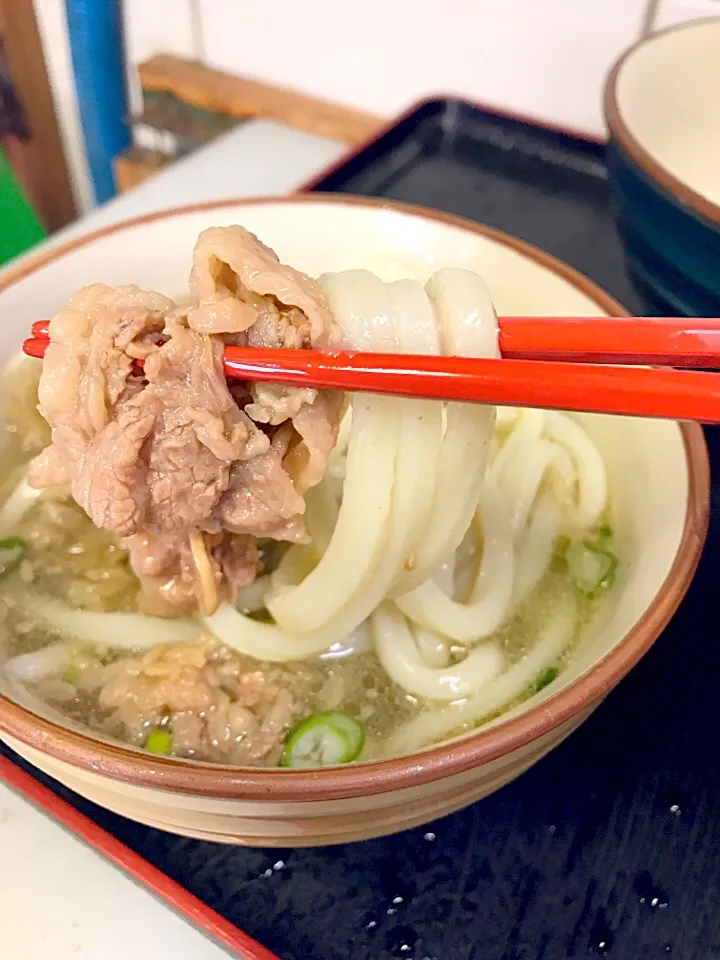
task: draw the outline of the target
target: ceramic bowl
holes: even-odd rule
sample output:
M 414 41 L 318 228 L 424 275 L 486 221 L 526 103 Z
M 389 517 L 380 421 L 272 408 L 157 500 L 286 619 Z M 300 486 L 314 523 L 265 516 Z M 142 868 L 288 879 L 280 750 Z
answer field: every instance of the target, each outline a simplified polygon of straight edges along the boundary
M 708 19 L 678 26 L 653 35 L 633 47 L 617 62 L 606 83 L 605 112 L 610 134 L 608 161 L 619 205 L 619 221 L 632 274 L 659 312 L 671 311 L 680 315 L 717 316 L 720 308 L 720 100 L 720 19 Z
M 395 832 L 449 813 L 488 794 L 522 773 L 574 730 L 651 645 L 676 608 L 689 584 L 703 545 L 708 517 L 708 459 L 701 429 L 692 424 L 589 416 L 587 426 L 606 459 L 628 573 L 608 616 L 585 635 L 560 681 L 474 733 L 406 757 L 314 771 L 236 768 L 162 758 L 91 737 L 58 724 L 12 699 L 8 682 L 0 673 L 0 735 L 20 755 L 81 795 L 138 821 L 185 835 L 226 842 L 263 846 L 313 845 L 356 840 Z M 563 264 L 521 242 L 459 218 L 398 204 L 353 198 L 298 196 L 289 199 L 234 201 L 168 211 L 114 226 L 44 253 L 0 279 L 0 358 L 15 353 L 33 320 L 50 315 L 78 287 L 99 280 L 114 284 L 133 281 L 172 295 L 184 290 L 195 237 L 206 226 L 241 223 L 272 245 L 282 259 L 311 274 L 356 267 L 370 268 L 387 280 L 405 276 L 425 280 L 436 268 L 451 265 L 475 269 L 487 279 L 500 315 L 618 315 L 623 309 L 601 290 Z

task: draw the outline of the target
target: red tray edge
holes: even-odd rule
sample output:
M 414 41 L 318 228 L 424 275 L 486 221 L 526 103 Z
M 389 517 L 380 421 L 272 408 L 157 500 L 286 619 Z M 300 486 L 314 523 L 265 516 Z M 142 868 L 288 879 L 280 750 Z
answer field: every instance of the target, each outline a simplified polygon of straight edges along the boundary
M 241 960 L 280 960 L 277 956 L 235 926 L 180 885 L 43 785 L 7 758 L 0 755 L 0 780 L 117 866 L 127 875 L 144 887 Z

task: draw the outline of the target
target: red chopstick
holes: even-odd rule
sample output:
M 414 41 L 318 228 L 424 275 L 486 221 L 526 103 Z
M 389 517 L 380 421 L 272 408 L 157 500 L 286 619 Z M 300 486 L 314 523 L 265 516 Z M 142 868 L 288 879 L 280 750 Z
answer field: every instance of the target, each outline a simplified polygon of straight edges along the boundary
M 547 361 L 359 353 L 336 353 L 289 349 L 225 347 L 225 374 L 248 380 L 424 398 L 675 419 L 685 419 L 720 424 L 720 374 L 703 371 L 596 365 Z M 49 340 L 38 338 L 25 341 L 24 352 L 41 358 Z
M 503 358 L 537 360 L 561 360 L 588 363 L 643 364 L 658 366 L 720 368 L 720 319 L 707 318 L 561 317 L 504 317 L 499 319 L 499 347 Z M 41 320 L 32 325 L 32 338 L 48 337 L 48 320 Z

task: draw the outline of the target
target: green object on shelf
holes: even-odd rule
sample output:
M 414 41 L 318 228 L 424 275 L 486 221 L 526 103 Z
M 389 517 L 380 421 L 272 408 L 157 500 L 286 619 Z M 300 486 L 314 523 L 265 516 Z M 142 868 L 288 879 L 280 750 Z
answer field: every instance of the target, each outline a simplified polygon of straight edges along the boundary
M 4 151 L 0 148 L 0 265 L 25 251 L 43 239 L 45 234 L 35 214 L 27 202 L 17 182 Z

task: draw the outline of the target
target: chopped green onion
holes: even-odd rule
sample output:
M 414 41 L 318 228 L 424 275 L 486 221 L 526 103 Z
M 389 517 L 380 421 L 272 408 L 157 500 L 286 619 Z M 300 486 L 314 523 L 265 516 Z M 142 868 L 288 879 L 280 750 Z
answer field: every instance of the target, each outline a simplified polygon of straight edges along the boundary
M 280 761 L 280 767 L 303 768 L 334 765 L 351 762 L 358 757 L 364 744 L 365 735 L 363 726 L 357 719 L 346 713 L 339 711 L 323 711 L 309 715 L 293 727 L 285 739 L 285 746 Z
M 559 668 L 552 666 L 551 667 L 547 667 L 540 671 L 536 678 L 534 685 L 534 692 L 538 692 L 545 688 L 557 678 L 559 674 Z
M 172 738 L 170 732 L 163 728 L 156 728 L 148 734 L 145 744 L 145 749 L 149 752 L 160 755 L 168 755 L 172 748 Z
M 62 675 L 63 681 L 74 685 L 79 681 L 82 671 L 79 665 L 75 663 L 70 663 L 66 668 Z
M 559 535 L 555 538 L 554 545 L 555 553 L 560 556 L 564 556 L 571 544 L 571 539 L 565 535 Z
M 610 589 L 615 581 L 618 559 L 614 553 L 588 540 L 574 542 L 568 549 L 567 554 L 568 567 L 572 581 L 579 590 L 588 598 L 593 599 Z
M 0 539 L 0 579 L 10 574 L 18 567 L 26 552 L 27 546 L 24 540 L 17 537 L 13 536 L 4 539 Z
M 608 524 L 603 524 L 596 527 L 592 531 L 596 538 L 600 540 L 605 540 L 612 539 L 613 535 L 612 527 Z
M 342 711 L 327 711 L 324 715 L 326 719 L 343 732 L 349 741 L 352 750 L 354 754 L 353 760 L 359 755 L 364 745 L 365 739 L 365 733 L 364 726 L 354 717 Z
M 566 554 L 571 542 L 570 538 L 564 535 L 559 535 L 555 538 L 554 545 L 554 549 L 550 565 L 551 570 L 558 573 L 562 573 L 566 571 L 567 567 L 567 563 Z

